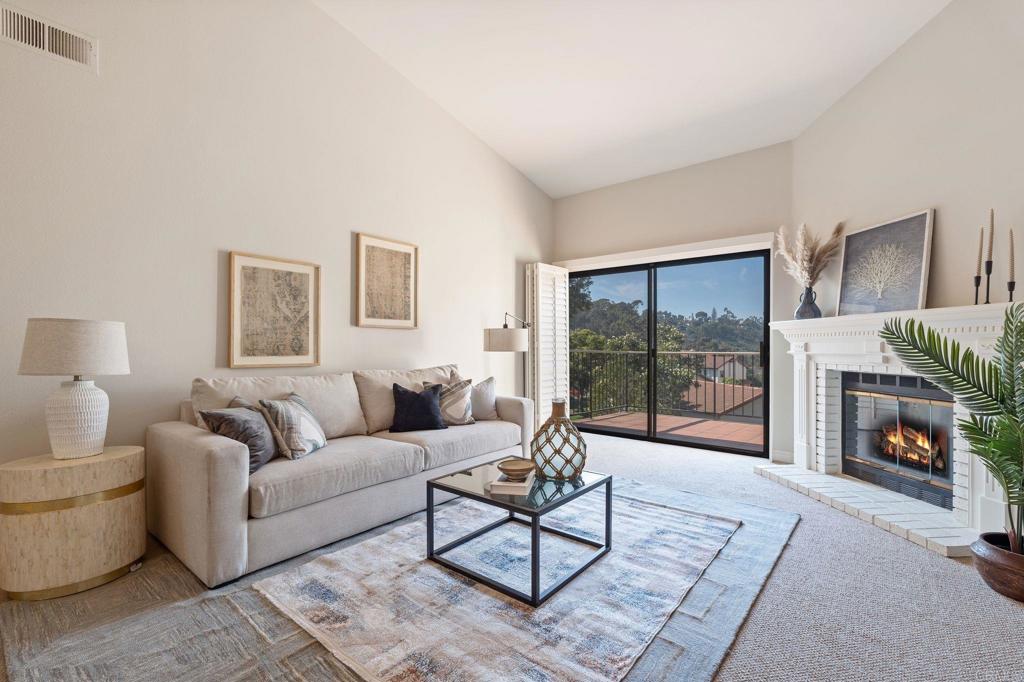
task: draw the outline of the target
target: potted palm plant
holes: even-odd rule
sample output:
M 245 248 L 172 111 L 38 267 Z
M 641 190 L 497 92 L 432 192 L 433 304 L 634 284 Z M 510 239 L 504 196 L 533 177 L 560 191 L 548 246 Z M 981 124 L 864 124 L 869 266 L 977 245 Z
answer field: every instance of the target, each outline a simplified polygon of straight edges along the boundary
M 976 559 L 975 564 L 984 580 L 996 591 L 1019 601 L 1024 601 L 1024 419 L 1024 304 L 1016 304 L 1006 309 L 1002 335 L 996 341 L 993 358 L 987 361 L 968 349 L 913 320 L 892 319 L 885 322 L 880 335 L 908 368 L 952 394 L 970 413 L 969 419 L 958 420 L 958 425 L 973 454 L 979 458 L 1003 490 L 1006 501 L 1006 533 L 983 533 L 971 547 Z

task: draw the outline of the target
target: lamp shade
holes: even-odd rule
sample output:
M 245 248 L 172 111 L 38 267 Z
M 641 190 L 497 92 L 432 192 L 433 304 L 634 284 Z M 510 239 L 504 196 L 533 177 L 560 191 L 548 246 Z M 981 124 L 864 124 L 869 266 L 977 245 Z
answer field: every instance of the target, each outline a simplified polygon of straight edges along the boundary
M 20 375 L 46 375 L 63 376 L 86 375 L 121 375 L 130 373 L 125 326 L 124 322 L 50 318 L 29 318 L 27 326 L 19 371 Z
M 500 328 L 484 328 L 484 350 L 495 352 L 526 352 L 529 347 L 529 330 L 525 328 L 515 328 L 504 327 Z

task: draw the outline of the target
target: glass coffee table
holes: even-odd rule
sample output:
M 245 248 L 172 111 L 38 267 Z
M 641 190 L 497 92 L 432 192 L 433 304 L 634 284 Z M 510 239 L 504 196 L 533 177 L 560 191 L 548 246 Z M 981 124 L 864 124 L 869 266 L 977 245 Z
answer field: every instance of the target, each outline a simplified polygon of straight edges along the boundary
M 529 493 L 525 495 L 491 494 L 486 486 L 501 475 L 495 464 L 511 458 L 507 458 L 427 481 L 427 558 L 511 597 L 536 607 L 543 603 L 611 550 L 612 536 L 612 476 L 594 472 L 585 471 L 575 479 L 559 481 L 536 478 Z M 527 594 L 450 560 L 444 554 L 507 523 L 517 523 L 531 527 L 531 593 Z M 507 516 L 439 547 L 435 547 L 434 538 L 434 490 L 440 490 L 508 511 Z M 600 542 L 542 524 L 543 516 L 569 502 L 602 487 L 604 488 L 604 541 Z M 553 585 L 542 587 L 540 583 L 541 566 L 540 541 L 542 531 L 553 534 L 594 547 L 597 551 Z

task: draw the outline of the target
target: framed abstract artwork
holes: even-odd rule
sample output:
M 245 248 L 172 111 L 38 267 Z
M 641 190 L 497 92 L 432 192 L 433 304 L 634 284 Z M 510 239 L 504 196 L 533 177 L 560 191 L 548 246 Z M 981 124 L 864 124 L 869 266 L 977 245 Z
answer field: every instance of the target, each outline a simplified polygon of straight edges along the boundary
M 320 365 L 321 329 L 321 270 L 318 264 L 235 252 L 230 252 L 229 316 L 230 322 L 229 349 L 229 366 L 233 368 L 254 367 L 294 367 Z
M 415 329 L 418 325 L 418 246 L 411 244 L 357 233 L 357 326 L 364 327 Z
M 926 299 L 933 221 L 933 209 L 923 211 L 847 234 L 844 245 L 838 308 L 838 315 L 923 309 Z

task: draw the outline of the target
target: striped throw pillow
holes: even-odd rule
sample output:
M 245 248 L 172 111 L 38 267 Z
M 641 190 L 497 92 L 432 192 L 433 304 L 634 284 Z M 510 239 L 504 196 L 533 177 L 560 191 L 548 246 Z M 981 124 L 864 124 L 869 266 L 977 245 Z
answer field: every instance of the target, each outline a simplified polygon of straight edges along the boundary
M 446 425 L 466 425 L 475 423 L 472 411 L 472 381 L 468 379 L 461 379 L 447 384 L 441 384 L 441 391 L 439 401 L 441 415 Z M 436 384 L 432 382 L 424 382 L 423 387 L 428 388 Z
M 299 459 L 326 445 L 326 438 L 322 428 L 303 399 L 293 392 L 284 400 L 260 400 L 260 404 L 282 455 L 291 459 Z

